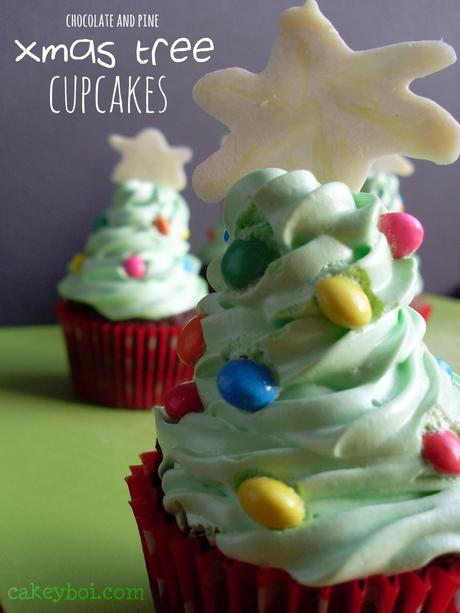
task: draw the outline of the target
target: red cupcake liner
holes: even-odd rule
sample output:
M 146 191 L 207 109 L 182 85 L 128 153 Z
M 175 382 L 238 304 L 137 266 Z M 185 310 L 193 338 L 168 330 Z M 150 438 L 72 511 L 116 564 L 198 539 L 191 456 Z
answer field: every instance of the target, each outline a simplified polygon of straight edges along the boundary
M 379 575 L 324 588 L 314 588 L 301 585 L 284 570 L 260 567 L 230 559 L 210 544 L 206 536 L 190 536 L 180 531 L 173 516 L 163 509 L 161 484 L 157 471 L 161 458 L 159 450 L 141 454 L 142 464 L 131 467 L 131 475 L 126 478 L 131 497 L 130 503 L 138 526 L 149 579 L 157 613 L 458 613 L 460 609 L 460 558 L 453 556 L 439 558 L 421 569 L 392 576 Z
M 161 322 L 111 322 L 94 314 L 89 310 L 75 308 L 69 301 L 63 301 L 58 304 L 58 317 L 63 330 L 73 386 L 76 392 L 82 399 L 97 404 L 134 409 L 150 409 L 155 405 L 162 404 L 165 393 L 179 383 L 191 380 L 193 376 L 193 368 L 182 364 L 176 354 L 177 341 L 182 327 L 179 317 L 171 324 L 168 320 Z

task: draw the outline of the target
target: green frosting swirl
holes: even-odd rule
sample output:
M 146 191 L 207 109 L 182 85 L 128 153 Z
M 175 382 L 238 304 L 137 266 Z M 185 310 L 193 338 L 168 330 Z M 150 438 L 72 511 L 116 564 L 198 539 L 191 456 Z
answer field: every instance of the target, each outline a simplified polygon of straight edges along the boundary
M 228 556 L 255 564 L 283 568 L 304 585 L 324 586 L 379 573 L 392 574 L 420 567 L 440 554 L 460 551 L 460 479 L 439 473 L 421 457 L 422 437 L 427 430 L 447 429 L 460 432 L 460 391 L 423 344 L 425 321 L 409 307 L 418 275 L 415 258 L 393 259 L 385 236 L 378 229 L 379 216 L 386 210 L 379 199 L 369 194 L 352 194 L 343 183 L 319 184 L 310 172 L 271 169 L 256 172 L 239 181 L 230 191 L 224 205 L 224 218 L 232 240 L 253 237 L 266 241 L 279 255 L 257 282 L 241 292 L 230 289 L 221 275 L 220 258 L 211 263 L 209 277 L 218 292 L 203 299 L 199 309 L 209 314 L 201 321 L 207 348 L 196 367 L 196 383 L 205 408 L 202 413 L 189 413 L 177 423 L 170 423 L 163 411 L 157 411 L 157 431 L 164 457 L 161 470 L 165 509 L 175 514 L 180 526 L 200 526 L 216 534 L 216 545 Z M 263 473 L 291 485 L 301 497 L 307 514 L 297 528 L 270 530 L 253 521 L 240 506 L 236 488 L 245 478 Z M 226 403 L 217 391 L 216 378 L 226 361 L 243 355 L 271 368 L 280 391 L 275 402 L 253 414 L 245 413 Z M 344 274 L 358 280 L 372 302 L 374 317 L 370 324 L 357 330 L 340 329 L 321 313 L 315 297 L 315 286 L 324 276 Z
M 59 283 L 58 290 L 63 297 L 92 306 L 100 313 L 111 320 L 147 319 L 156 320 L 178 314 L 193 308 L 206 293 L 206 284 L 199 276 L 200 261 L 189 253 L 188 232 L 189 210 L 183 198 L 172 189 L 151 183 L 132 180 L 119 185 L 114 193 L 111 207 L 96 221 L 95 229 L 85 244 L 83 264 L 77 272 L 71 272 Z M 123 266 L 123 262 L 132 255 L 139 255 L 146 264 L 146 275 L 141 278 L 129 277 Z M 160 216 L 169 223 L 169 233 L 162 234 L 153 223 Z
M 371 172 L 367 178 L 361 190 L 363 192 L 372 194 L 378 197 L 390 213 L 391 212 L 399 212 L 403 210 L 403 203 L 399 189 L 400 183 L 398 176 L 394 173 L 378 171 L 380 172 Z

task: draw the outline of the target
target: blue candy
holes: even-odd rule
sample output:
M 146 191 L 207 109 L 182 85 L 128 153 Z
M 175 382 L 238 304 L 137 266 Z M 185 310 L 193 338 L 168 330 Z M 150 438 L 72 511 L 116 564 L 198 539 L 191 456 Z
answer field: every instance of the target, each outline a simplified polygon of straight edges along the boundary
M 230 237 L 230 235 L 227 229 L 226 228 L 223 234 L 223 239 L 225 243 L 227 243 Z
M 453 376 L 453 371 L 452 367 L 442 358 L 438 357 L 436 359 L 440 367 L 452 378 Z
M 219 392 L 224 400 L 228 403 L 237 408 L 247 412 L 254 412 L 260 410 L 274 401 L 277 395 L 277 389 L 271 371 L 266 367 L 248 359 L 236 359 L 228 362 L 222 367 L 217 379 L 217 384 Z
M 188 272 L 194 272 L 195 270 L 194 262 L 187 256 L 185 256 L 183 260 L 183 266 L 185 271 Z

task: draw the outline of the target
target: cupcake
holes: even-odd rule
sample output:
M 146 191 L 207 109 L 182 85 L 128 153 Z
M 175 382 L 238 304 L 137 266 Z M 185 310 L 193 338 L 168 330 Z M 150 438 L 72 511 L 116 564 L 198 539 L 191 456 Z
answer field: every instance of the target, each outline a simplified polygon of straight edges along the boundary
M 95 222 L 93 230 L 81 252 L 72 257 L 66 277 L 59 283 L 58 292 L 63 299 L 58 306 L 58 314 L 66 342 L 73 386 L 78 395 L 85 400 L 98 404 L 128 408 L 147 409 L 162 401 L 165 392 L 179 382 L 190 377 L 190 369 L 178 361 L 175 350 L 178 336 L 183 325 L 193 314 L 196 302 L 206 294 L 205 284 L 199 276 L 200 261 L 189 253 L 188 206 L 178 192 L 185 186 L 184 163 L 190 159 L 190 151 L 185 148 L 170 147 L 157 129 L 146 129 L 133 138 L 112 136 L 109 143 L 122 154 L 122 159 L 114 170 L 112 178 L 116 185 L 111 204 Z
M 407 90 L 411 79 L 446 65 L 453 57 L 444 43 L 413 43 L 356 53 L 346 46 L 312 0 L 282 14 L 279 37 L 267 67 L 259 76 L 235 68 L 207 75 L 196 85 L 195 98 L 202 107 L 232 127 L 221 150 L 202 163 L 194 173 L 194 186 L 200 198 L 213 202 L 225 193 L 224 220 L 230 237 L 224 254 L 211 262 L 207 277 L 216 291 L 199 302 L 198 315 L 184 327 L 177 345 L 182 359 L 195 368 L 194 379 L 167 392 L 163 408 L 156 408 L 157 448 L 143 455 L 128 481 L 157 611 L 187 611 L 363 613 L 368 611 L 454 613 L 460 593 L 460 379 L 444 361 L 435 359 L 423 343 L 425 320 L 409 306 L 417 286 L 416 252 L 424 236 L 420 223 L 410 215 L 390 213 L 377 195 L 359 192 L 373 160 L 391 150 L 446 163 L 460 154 L 460 126 L 443 110 Z M 422 132 L 400 127 L 402 114 L 427 129 Z M 394 85 L 383 100 L 372 87 Z M 314 115 L 306 131 L 303 121 Z
M 318 611 L 322 601 L 342 604 L 350 598 L 362 610 L 417 610 L 442 596 L 450 603 L 460 585 L 460 561 L 447 554 L 460 553 L 460 529 L 457 506 L 460 501 L 460 379 L 437 361 L 423 344 L 424 320 L 408 306 L 416 286 L 417 268 L 413 257 L 394 258 L 387 239 L 377 226 L 386 209 L 376 196 L 353 193 L 341 183 L 320 185 L 310 172 L 267 170 L 251 174 L 232 187 L 224 205 L 231 238 L 225 256 L 214 261 L 208 277 L 218 291 L 200 302 L 201 344 L 195 331 L 185 327 L 178 345 L 191 364 L 197 359 L 194 383 L 180 385 L 166 396 L 164 409 L 156 409 L 158 452 L 146 456 L 129 481 L 152 584 L 164 586 L 156 594 L 157 610 L 181 610 L 182 598 L 190 610 L 206 610 L 206 603 L 228 598 L 234 611 L 284 610 L 303 611 L 308 601 Z M 254 245 L 268 253 L 263 272 L 252 258 Z M 259 212 L 255 222 L 243 224 L 250 210 Z

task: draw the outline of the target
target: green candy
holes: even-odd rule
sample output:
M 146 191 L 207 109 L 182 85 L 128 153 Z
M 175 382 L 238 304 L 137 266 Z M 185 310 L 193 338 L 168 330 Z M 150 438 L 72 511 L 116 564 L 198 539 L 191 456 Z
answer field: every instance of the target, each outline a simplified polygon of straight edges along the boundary
M 226 282 L 233 287 L 237 289 L 243 289 L 247 287 L 262 276 L 268 266 L 276 257 L 276 253 L 263 242 L 257 239 L 253 239 L 247 240 L 237 239 L 228 247 L 223 257 L 221 266 L 223 275 Z
M 106 217 L 103 215 L 99 216 L 99 218 L 98 216 L 93 225 L 93 231 L 97 231 L 108 225 L 108 221 Z

